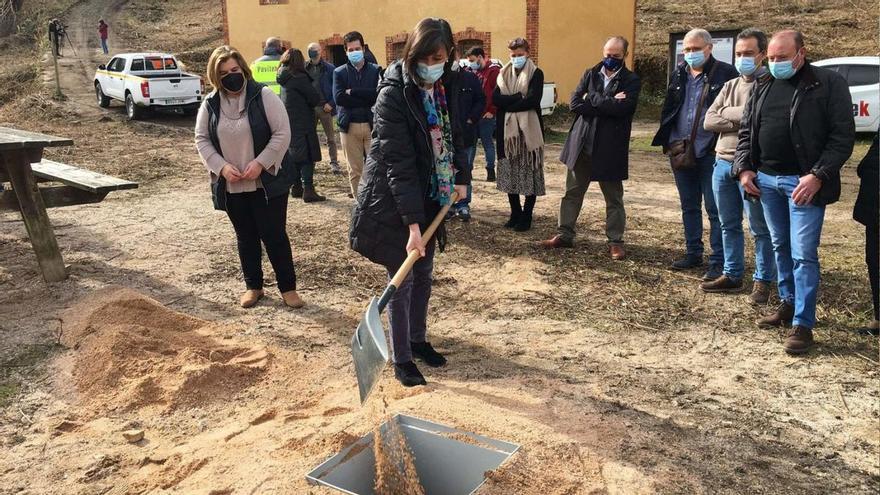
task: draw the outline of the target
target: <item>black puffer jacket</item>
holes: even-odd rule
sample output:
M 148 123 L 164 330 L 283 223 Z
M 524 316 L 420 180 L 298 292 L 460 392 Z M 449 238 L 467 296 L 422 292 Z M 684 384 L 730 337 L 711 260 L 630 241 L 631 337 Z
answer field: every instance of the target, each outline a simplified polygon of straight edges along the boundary
M 295 162 L 317 162 L 321 160 L 321 151 L 315 121 L 315 107 L 320 103 L 320 96 L 315 88 L 311 77 L 306 72 L 294 73 L 286 66 L 282 66 L 277 76 L 277 82 L 281 87 L 280 96 L 287 110 L 291 129 L 291 137 L 290 148 Z
M 790 133 L 801 171 L 801 176 L 812 173 L 822 180 L 821 188 L 811 202 L 815 205 L 827 205 L 838 201 L 841 193 L 840 170 L 852 154 L 855 138 L 855 130 L 850 93 L 846 80 L 837 72 L 814 66 L 807 60 L 799 72 L 800 79 L 791 102 Z M 745 170 L 757 171 L 761 168 L 758 159 L 761 155 L 759 144 L 761 113 L 764 101 L 774 80 L 770 78 L 767 82 L 754 87 L 744 109 L 732 173 L 737 176 Z
M 350 232 L 350 242 L 352 249 L 376 263 L 386 266 L 400 265 L 406 257 L 405 246 L 409 235 L 407 225 L 417 223 L 424 229 L 440 209 L 440 204 L 429 197 L 430 181 L 434 165 L 434 155 L 428 130 L 427 117 L 419 88 L 403 69 L 402 62 L 398 61 L 389 66 L 380 84 L 376 104 L 371 146 L 365 165 L 358 200 L 353 210 Z M 447 98 L 453 136 L 455 179 L 456 185 L 469 185 L 471 180 L 459 117 L 458 98 Z M 458 73 L 447 70 L 443 80 L 447 95 L 456 95 L 460 83 Z
M 880 226 L 880 189 L 880 155 L 878 149 L 878 139 L 880 139 L 880 133 L 875 133 L 872 144 L 867 153 L 858 166 L 857 173 L 861 180 L 858 196 L 854 207 L 853 218 L 860 223 L 875 230 Z

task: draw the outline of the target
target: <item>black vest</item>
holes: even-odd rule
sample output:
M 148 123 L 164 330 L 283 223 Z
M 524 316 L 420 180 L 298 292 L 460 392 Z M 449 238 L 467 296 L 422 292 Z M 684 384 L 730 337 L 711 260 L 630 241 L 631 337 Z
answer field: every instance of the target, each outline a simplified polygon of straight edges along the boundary
M 258 156 L 265 148 L 271 139 L 272 131 L 269 125 L 261 95 L 264 85 L 248 80 L 245 95 L 247 112 L 254 145 L 254 157 Z M 288 150 L 283 158 L 277 174 L 273 175 L 264 170 L 261 173 L 260 178 L 267 201 L 272 198 L 289 193 L 292 182 L 293 167 Z M 217 129 L 220 113 L 220 99 L 219 90 L 205 101 L 209 115 L 209 136 L 213 146 L 222 156 L 222 151 L 217 133 Z M 215 209 L 226 210 L 226 179 L 221 175 L 216 183 L 212 184 L 212 196 Z

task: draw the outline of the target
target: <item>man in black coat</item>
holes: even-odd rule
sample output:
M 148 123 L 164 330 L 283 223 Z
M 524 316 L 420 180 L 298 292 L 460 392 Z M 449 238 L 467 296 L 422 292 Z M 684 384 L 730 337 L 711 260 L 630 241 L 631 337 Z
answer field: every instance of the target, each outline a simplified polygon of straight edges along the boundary
M 468 156 L 473 156 L 478 132 L 478 125 L 486 105 L 486 98 L 479 80 L 473 73 L 461 69 L 457 60 L 452 63 L 452 70 L 459 74 L 460 82 L 458 92 L 459 106 L 460 110 L 458 115 L 462 126 L 464 143 Z M 471 219 L 470 205 L 472 197 L 472 187 L 468 186 L 467 197 L 461 199 L 450 210 L 450 216 L 454 215 L 461 220 L 467 222 Z M 472 173 L 473 162 L 468 160 L 467 166 Z
M 724 260 L 722 234 L 712 186 L 715 158 L 714 151 L 717 135 L 704 129 L 704 120 L 706 113 L 726 82 L 740 76 L 732 65 L 715 59 L 712 53 L 713 46 L 711 34 L 702 29 L 693 29 L 686 34 L 683 41 L 684 60 L 671 75 L 661 115 L 661 124 L 652 142 L 652 146 L 662 146 L 665 154 L 673 144 L 691 140 L 691 135 L 696 131 L 692 144 L 697 164 L 693 168 L 672 170 L 680 200 L 686 251 L 685 257 L 672 262 L 671 269 L 684 270 L 702 266 L 704 253 L 703 234 L 703 216 L 701 211 L 704 206 L 710 227 L 709 237 L 711 250 L 708 269 L 701 278 L 705 281 L 714 280 L 722 276 Z M 700 102 L 704 90 L 706 94 L 701 107 Z
M 628 161 L 631 127 L 638 100 L 640 85 L 640 78 L 624 66 L 624 60 L 628 52 L 628 42 L 622 35 L 607 39 L 603 49 L 603 61 L 586 71 L 571 98 L 570 108 L 577 116 L 571 128 L 560 159 L 568 168 L 565 194 L 561 201 L 558 224 L 558 235 L 541 243 L 547 248 L 571 247 L 576 234 L 575 227 L 590 182 L 598 181 L 606 203 L 606 233 L 612 259 L 621 260 L 625 258 L 623 240 L 626 218 L 623 200 L 623 181 L 628 179 Z
M 872 292 L 872 302 L 874 319 L 870 325 L 861 329 L 861 333 L 876 335 L 880 332 L 880 197 L 880 150 L 878 150 L 878 140 L 880 133 L 874 135 L 873 142 L 868 152 L 859 164 L 857 172 L 861 180 L 858 196 L 853 213 L 853 218 L 866 227 L 866 246 L 865 251 L 870 283 Z
M 818 251 L 826 206 L 837 201 L 841 193 L 840 170 L 852 153 L 855 136 L 850 94 L 846 80 L 836 72 L 811 65 L 807 59 L 802 34 L 796 31 L 781 31 L 773 36 L 768 46 L 768 60 L 772 79 L 754 89 L 744 109 L 733 169 L 745 193 L 761 201 L 773 244 L 778 273 L 778 291 L 781 304 L 775 313 L 759 320 L 758 325 L 764 327 L 792 326 L 785 337 L 784 350 L 790 354 L 803 354 L 813 346 L 812 330 L 816 322 L 816 303 L 820 278 Z

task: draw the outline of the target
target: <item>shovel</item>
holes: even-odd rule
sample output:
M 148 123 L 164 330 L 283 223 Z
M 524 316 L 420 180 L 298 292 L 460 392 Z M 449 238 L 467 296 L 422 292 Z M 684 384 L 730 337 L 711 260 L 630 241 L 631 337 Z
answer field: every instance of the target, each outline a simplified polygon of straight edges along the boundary
M 351 344 L 351 351 L 357 377 L 361 404 L 363 404 L 374 387 L 389 359 L 389 351 L 385 334 L 380 315 L 385 309 L 388 303 L 420 257 L 418 250 L 412 250 L 407 257 L 379 298 L 373 297 L 368 306 L 363 317 L 355 331 Z M 429 242 L 450 208 L 458 199 L 457 193 L 453 192 L 450 200 L 450 204 L 443 207 L 422 235 L 424 246 Z

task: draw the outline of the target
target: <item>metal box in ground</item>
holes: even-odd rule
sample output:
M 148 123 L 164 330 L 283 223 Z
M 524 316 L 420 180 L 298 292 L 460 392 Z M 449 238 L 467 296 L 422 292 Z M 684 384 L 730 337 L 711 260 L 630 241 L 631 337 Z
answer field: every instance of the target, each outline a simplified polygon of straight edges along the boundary
M 380 430 L 384 436 L 388 430 L 390 421 L 396 421 L 405 442 L 412 453 L 419 480 L 427 495 L 470 495 L 485 482 L 485 472 L 497 468 L 519 449 L 518 445 L 489 438 L 409 416 L 397 415 L 382 425 Z M 374 436 L 371 432 L 320 465 L 307 475 L 309 483 L 327 486 L 352 495 L 374 495 L 376 464 L 373 445 Z

